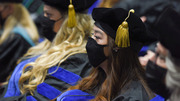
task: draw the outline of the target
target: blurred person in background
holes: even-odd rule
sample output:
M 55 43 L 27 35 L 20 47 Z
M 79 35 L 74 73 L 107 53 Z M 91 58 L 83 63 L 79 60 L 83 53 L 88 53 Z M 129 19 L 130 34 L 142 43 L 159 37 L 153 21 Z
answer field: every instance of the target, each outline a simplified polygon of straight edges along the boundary
M 156 93 L 161 96 L 165 98 L 165 99 L 169 99 L 171 101 L 179 101 L 180 97 L 179 98 L 180 90 L 180 67 L 180 53 L 179 55 L 180 47 L 180 43 L 179 39 L 180 35 L 180 14 L 175 11 L 174 9 L 170 8 L 168 8 L 162 13 L 161 14 L 154 26 L 154 30 L 158 37 L 159 43 L 158 41 L 156 53 L 157 54 L 159 55 L 155 56 L 153 57 L 155 58 L 151 58 L 147 65 L 147 67 L 146 74 L 149 87 Z M 153 98 L 155 99 L 151 101 L 157 101 L 157 98 Z
M 24 57 L 24 61 L 20 62 L 15 69 L 9 81 L 8 85 L 5 86 L 5 89 L 1 97 L 1 101 L 7 101 L 16 100 L 14 101 L 35 100 L 46 101 L 55 99 L 59 95 L 71 85 L 75 85 L 77 81 L 84 77 L 88 75 L 91 69 L 91 66 L 88 60 L 88 55 L 87 57 L 85 46 L 92 30 L 92 25 L 93 21 L 90 15 L 87 14 L 88 8 L 97 0 L 43 0 L 44 4 L 44 15 L 41 19 L 42 27 L 43 31 L 43 35 L 46 39 L 44 41 L 28 50 Z
M 145 24 L 147 28 L 147 34 L 149 37 L 149 39 L 147 39 L 148 43 L 146 44 L 148 45 L 156 41 L 157 41 L 157 39 L 155 35 L 152 31 L 153 29 L 151 27 L 155 22 L 160 13 L 168 7 L 172 7 L 178 12 L 180 12 L 180 5 L 179 7 L 180 1 L 178 0 L 102 0 L 100 6 L 100 7 L 117 8 L 123 8 L 127 10 L 134 9 L 139 17 L 141 17 L 141 19 Z
M 14 69 L 17 63 L 17 60 L 25 54 L 29 48 L 37 44 L 38 42 L 39 37 L 38 32 L 26 8 L 21 4 L 22 2 L 22 0 L 0 0 L 0 81 L 1 83 L 5 81 L 6 81 L 6 79 Z
M 123 8 L 127 10 L 133 9 L 135 10 L 137 15 L 141 17 L 141 20 L 145 23 L 147 30 L 147 34 L 149 38 L 148 40 L 147 38 L 148 43 L 142 48 L 145 50 L 142 50 L 139 52 L 144 54 L 142 55 L 140 55 L 139 60 L 143 67 L 145 67 L 146 66 L 149 59 L 150 58 L 153 56 L 154 52 L 152 51 L 152 46 L 156 46 L 157 41 L 157 37 L 153 30 L 155 29 L 151 27 L 156 23 L 157 19 L 159 16 L 166 8 L 171 7 L 175 9 L 176 11 L 180 13 L 180 1 L 178 0 L 120 0 L 114 4 L 113 7 L 113 8 L 117 8 L 119 7 Z M 151 49 L 149 49 L 150 47 Z

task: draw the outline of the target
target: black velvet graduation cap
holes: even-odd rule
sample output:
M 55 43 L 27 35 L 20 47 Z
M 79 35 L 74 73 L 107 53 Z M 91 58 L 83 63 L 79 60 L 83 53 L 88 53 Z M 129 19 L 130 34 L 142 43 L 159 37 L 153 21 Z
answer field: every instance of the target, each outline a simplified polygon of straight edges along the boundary
M 130 45 L 128 47 L 130 46 L 131 47 L 137 52 L 141 49 L 143 44 L 145 43 L 147 38 L 146 33 L 146 29 L 143 23 L 140 18 L 133 13 L 131 13 L 128 11 L 121 8 L 95 8 L 92 13 L 93 18 L 95 21 L 95 25 L 101 29 L 107 34 L 114 39 L 116 43 L 116 40 L 125 41 L 120 39 L 116 39 L 117 37 L 117 33 L 119 28 L 124 22 L 127 17 L 128 29 L 129 34 L 128 38 L 130 42 Z M 119 33 L 122 34 L 124 33 Z M 129 12 L 130 14 L 128 14 Z M 129 15 L 129 17 L 127 16 Z M 124 48 L 123 46 L 122 48 Z M 121 45 L 120 46 L 121 48 Z
M 0 0 L 0 3 L 22 3 L 23 0 Z
M 178 58 L 180 58 L 180 14 L 176 12 L 176 11 L 171 8 L 166 9 L 163 13 L 162 13 L 158 19 L 156 24 L 154 25 L 154 29 L 156 30 L 159 37 L 159 39 L 160 43 L 168 49 L 173 57 Z
M 92 6 L 92 4 L 96 1 L 98 0 L 72 0 L 72 5 L 73 3 L 76 12 L 80 12 L 85 10 Z M 66 11 L 68 10 L 68 7 L 70 3 L 70 0 L 42 0 L 45 4 L 58 8 L 62 9 Z

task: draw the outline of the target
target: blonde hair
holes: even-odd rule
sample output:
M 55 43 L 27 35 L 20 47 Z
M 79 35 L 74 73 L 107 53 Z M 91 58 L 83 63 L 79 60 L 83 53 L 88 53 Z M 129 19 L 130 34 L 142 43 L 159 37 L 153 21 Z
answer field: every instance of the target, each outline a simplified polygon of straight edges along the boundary
M 169 97 L 170 101 L 179 101 L 180 98 L 179 93 L 180 95 L 180 84 L 179 86 L 180 82 L 180 72 L 179 74 L 180 70 L 180 60 L 172 57 L 170 53 L 168 53 L 168 56 L 166 58 L 166 65 L 168 69 L 167 73 L 166 74 L 166 85 L 171 92 L 170 99 Z
M 75 27 L 71 28 L 67 27 L 67 18 L 66 18 L 56 36 L 54 40 L 50 49 L 49 49 L 44 53 L 34 62 L 27 64 L 24 68 L 22 75 L 19 81 L 20 86 L 20 90 L 22 94 L 29 92 L 32 94 L 34 94 L 32 92 L 36 89 L 37 85 L 43 82 L 47 74 L 48 69 L 55 65 L 59 65 L 66 60 L 69 56 L 79 53 L 86 53 L 85 44 L 86 46 L 88 35 L 89 37 L 92 30 L 92 26 L 93 24 L 90 16 L 86 14 L 78 14 L 77 12 L 76 17 L 76 19 L 78 23 Z M 34 67 L 30 70 L 26 72 L 24 70 L 30 66 Z M 26 85 L 25 82 L 28 82 Z
M 26 8 L 21 4 L 19 4 L 13 3 L 14 9 L 13 13 L 9 16 L 5 22 L 4 29 L 4 30 L 0 38 L 0 44 L 1 44 L 7 39 L 10 34 L 12 30 L 15 26 L 20 25 L 24 28 L 25 28 L 28 33 L 28 34 L 33 41 L 34 42 L 36 43 L 38 41 L 39 37 L 37 29 L 35 26 L 35 25 L 30 17 L 30 16 Z M 10 3 L 5 3 L 5 5 L 7 5 Z
M 46 39 L 44 41 L 35 46 L 30 48 L 24 56 L 23 58 L 31 56 L 29 57 L 33 57 L 44 53 L 52 46 L 52 43 Z M 21 62 L 21 61 L 22 60 L 18 61 Z

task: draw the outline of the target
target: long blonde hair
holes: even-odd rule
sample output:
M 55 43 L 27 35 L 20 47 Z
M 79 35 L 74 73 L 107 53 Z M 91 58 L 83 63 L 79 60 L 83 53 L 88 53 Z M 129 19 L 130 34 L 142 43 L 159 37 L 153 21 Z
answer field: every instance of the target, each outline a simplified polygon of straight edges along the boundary
M 32 94 L 34 94 L 32 92 L 36 89 L 37 85 L 43 82 L 47 74 L 48 69 L 53 66 L 58 64 L 59 65 L 66 60 L 69 56 L 79 53 L 86 53 L 85 44 L 86 46 L 88 35 L 89 37 L 92 30 L 92 21 L 90 16 L 86 14 L 78 14 L 77 12 L 76 17 L 76 19 L 78 23 L 75 27 L 71 28 L 68 28 L 67 25 L 67 17 L 64 21 L 54 40 L 50 49 L 49 49 L 44 53 L 34 62 L 27 64 L 24 68 L 22 75 L 19 81 L 20 86 L 20 90 L 22 94 L 29 92 Z M 33 68 L 30 70 L 26 72 L 24 72 L 24 71 L 28 66 L 32 66 Z M 25 84 L 25 82 L 28 82 L 28 84 Z
M 4 30 L 0 38 L 0 44 L 1 44 L 7 39 L 10 34 L 12 30 L 15 26 L 20 25 L 28 32 L 28 34 L 33 41 L 33 42 L 37 43 L 38 39 L 39 39 L 39 35 L 36 27 L 35 26 L 35 25 L 30 17 L 30 16 L 26 8 L 21 4 L 19 4 L 13 3 L 14 9 L 13 13 L 6 19 L 4 27 Z M 7 5 L 10 3 L 6 3 L 3 5 Z
M 52 43 L 46 39 L 44 41 L 35 46 L 30 48 L 27 52 L 28 53 L 24 54 L 24 56 L 22 58 L 23 59 L 27 57 L 29 58 L 32 57 L 45 53 L 52 45 Z M 21 58 L 20 60 L 19 62 L 21 62 Z

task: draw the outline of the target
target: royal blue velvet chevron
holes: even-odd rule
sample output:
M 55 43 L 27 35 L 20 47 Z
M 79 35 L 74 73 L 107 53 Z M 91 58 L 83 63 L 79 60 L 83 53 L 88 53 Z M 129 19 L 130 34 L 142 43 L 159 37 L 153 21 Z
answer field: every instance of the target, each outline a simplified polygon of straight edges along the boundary
M 58 97 L 56 101 L 88 101 L 95 98 L 93 95 L 87 93 L 80 90 L 74 89 L 76 90 L 70 90 L 65 92 Z
M 53 66 L 55 67 L 50 67 L 52 68 L 48 69 L 48 73 L 52 76 L 58 78 L 58 79 L 67 83 L 73 86 L 73 85 L 77 85 L 76 84 L 81 78 L 80 76 L 76 74 L 66 70 L 60 67 L 56 66 Z M 38 85 L 37 88 L 37 92 L 42 95 L 52 100 L 53 99 L 57 97 L 57 96 L 61 94 L 61 93 L 62 92 L 57 89 L 45 83 L 42 83 Z M 56 70 L 58 67 L 58 70 L 56 71 Z M 53 73 L 55 71 L 57 72 L 54 73 Z
M 80 76 L 72 72 L 66 70 L 60 67 L 56 66 L 52 67 L 48 70 L 48 73 L 52 73 L 53 72 L 58 68 L 58 70 L 54 73 L 50 75 L 53 76 L 69 84 L 73 86 L 77 84 L 77 82 L 82 78 Z
M 52 100 L 57 97 L 57 96 L 61 94 L 61 91 L 60 91 L 53 87 L 45 83 L 42 83 L 38 85 L 37 88 L 37 92 L 42 95 L 46 97 L 51 100 Z
M 155 95 L 157 96 L 150 100 L 151 101 L 164 101 L 166 100 L 162 97 L 158 95 Z
M 32 96 L 27 96 L 26 99 L 26 101 L 38 101 Z

